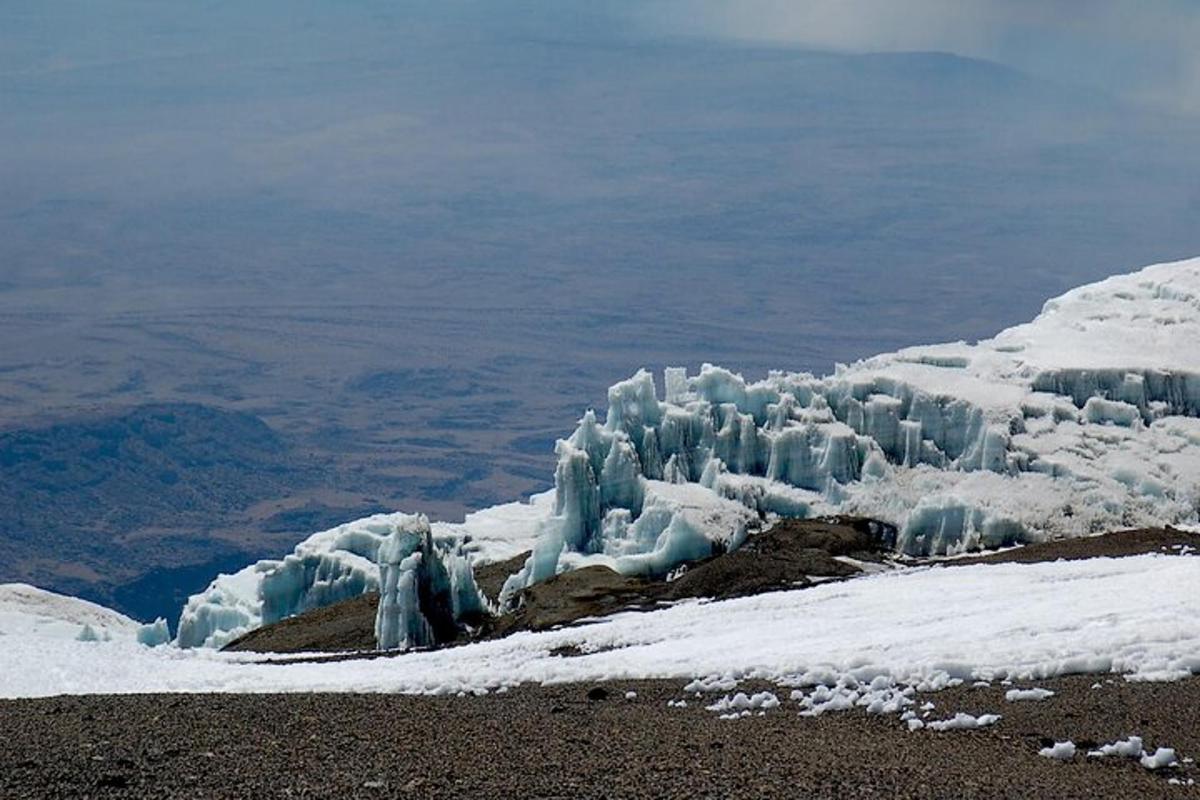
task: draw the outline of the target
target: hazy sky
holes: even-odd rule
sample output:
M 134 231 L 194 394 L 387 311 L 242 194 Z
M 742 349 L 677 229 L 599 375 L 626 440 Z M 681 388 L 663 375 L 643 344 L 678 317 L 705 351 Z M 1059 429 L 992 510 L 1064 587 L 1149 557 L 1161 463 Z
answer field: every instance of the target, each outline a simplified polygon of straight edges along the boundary
M 661 0 L 644 5 L 639 13 L 642 24 L 659 31 L 804 44 L 810 46 L 867 51 L 937 50 L 998 61 L 1045 77 L 1111 89 L 1123 94 L 1193 112 L 1200 111 L 1200 6 L 1193 0 L 1087 0 L 852 0 Z
M 848 51 L 934 50 L 993 60 L 1043 77 L 1105 89 L 1189 113 L 1200 112 L 1200 2 L 1190 0 L 903 0 L 626 0 L 489 2 L 484 0 L 330 3 L 314 0 L 280 3 L 269 0 L 249 6 L 217 0 L 197 6 L 161 0 L 117 0 L 101 5 L 72 2 L 45 3 L 9 0 L 0 14 L 6 35 L 0 34 L 0 72 L 69 68 L 82 63 L 71 58 L 94 57 L 100 64 L 119 54 L 103 41 L 105 30 L 134 24 L 162 54 L 173 53 L 200 17 L 216 20 L 280 18 L 280 22 L 307 15 L 327 27 L 333 17 L 403 17 L 412 39 L 443 37 L 451 29 L 456 40 L 493 37 L 498 31 L 520 35 L 581 40 L 620 37 L 692 36 L 777 42 Z M 165 13 L 179 18 L 177 24 L 155 24 Z M 23 36 L 31 22 L 38 36 Z M 237 41 L 238 30 L 229 28 L 229 41 Z M 140 36 L 130 41 L 136 47 L 147 42 Z
M 57 309 L 61 287 L 106 287 L 89 307 L 160 306 L 163 286 L 190 285 L 174 299 L 190 306 L 200 291 L 224 286 L 239 303 L 248 284 L 328 287 L 334 276 L 355 269 L 372 279 L 340 281 L 338 289 L 353 300 L 381 274 L 406 299 L 430 269 L 488 271 L 515 298 L 513 275 L 537 282 L 548 303 L 596 306 L 622 282 L 598 280 L 599 269 L 642 274 L 650 264 L 669 286 L 677 273 L 740 274 L 755 268 L 799 283 L 811 304 L 814 275 L 841 275 L 829 294 L 842 298 L 871 284 L 853 279 L 888 257 L 889 271 L 978 292 L 980 273 L 1016 266 L 1037 280 L 1006 282 L 1007 323 L 1024 318 L 1045 295 L 1119 268 L 1193 253 L 1200 184 L 1195 178 L 1194 119 L 1184 120 L 1129 106 L 1118 96 L 1156 99 L 1176 109 L 1194 106 L 1192 37 L 1200 10 L 1176 1 L 1072 4 L 1023 0 L 841 0 L 629 0 L 485 2 L 481 0 L 105 0 L 8 0 L 0 5 L 0 286 L 39 290 L 38 301 Z M 817 55 L 810 50 L 939 50 L 997 60 L 1033 76 L 957 58 Z M 1000 321 L 989 315 L 969 326 L 907 332 L 923 339 L 987 331 Z M 567 291 L 545 275 L 557 267 L 598 285 L 587 291 Z M 1076 82 L 1115 90 L 1084 92 L 1064 86 Z M 24 308 L 31 298 L 10 294 L 0 301 Z
M 936 50 L 998 61 L 1046 77 L 1113 90 L 1121 94 L 1195 113 L 1200 109 L 1200 4 L 1191 0 L 1092 0 L 1084 2 L 1073 0 L 881 0 L 657 0 L 641 6 L 640 20 L 648 29 L 686 34 L 805 44 L 812 47 L 858 50 Z

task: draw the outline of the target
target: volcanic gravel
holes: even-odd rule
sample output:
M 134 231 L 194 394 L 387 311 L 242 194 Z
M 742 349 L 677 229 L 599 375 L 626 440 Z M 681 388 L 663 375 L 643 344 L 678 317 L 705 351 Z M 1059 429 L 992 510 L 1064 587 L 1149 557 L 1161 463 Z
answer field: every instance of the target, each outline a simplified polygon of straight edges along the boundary
M 1193 763 L 1152 773 L 1131 760 L 1077 758 L 1064 764 L 1036 754 L 1053 740 L 1071 739 L 1084 748 L 1139 734 L 1149 747 L 1174 746 L 1183 757 L 1200 755 L 1200 677 L 1169 683 L 1129 683 L 1118 677 L 1076 676 L 1033 683 L 1059 693 L 1041 702 L 1005 702 L 1003 686 L 962 686 L 921 697 L 937 704 L 932 718 L 947 718 L 958 712 L 1003 714 L 998 725 L 977 731 L 908 732 L 896 716 L 869 716 L 860 710 L 804 719 L 785 689 L 773 687 L 783 704 L 764 715 L 724 721 L 703 707 L 721 695 L 684 695 L 682 681 L 650 681 L 521 688 L 480 697 L 318 694 L 86 696 L 0 702 L 0 797 L 7 799 L 96 797 L 247 798 L 304 797 L 503 798 L 1011 798 L 1044 797 L 1073 798 L 1200 797 L 1200 772 Z M 688 708 L 667 707 L 667 701 L 683 697 Z
M 1127 530 L 1077 538 L 1063 539 L 1031 544 L 982 555 L 949 559 L 939 562 L 955 566 L 998 563 L 1034 563 L 1061 560 L 1080 560 L 1099 557 L 1116 558 L 1151 553 L 1174 555 L 1200 550 L 1200 534 L 1165 527 Z

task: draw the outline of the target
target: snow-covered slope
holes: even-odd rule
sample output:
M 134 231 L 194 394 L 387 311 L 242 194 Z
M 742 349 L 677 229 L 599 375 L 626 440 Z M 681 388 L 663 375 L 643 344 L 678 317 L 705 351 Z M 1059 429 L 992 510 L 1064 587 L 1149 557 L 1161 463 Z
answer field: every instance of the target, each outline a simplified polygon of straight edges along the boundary
M 628 612 L 585 625 L 388 658 L 317 663 L 255 663 L 277 657 L 169 648 L 148 649 L 112 642 L 87 647 L 79 642 L 23 639 L 0 648 L 0 697 L 35 696 L 64 693 L 333 691 L 441 693 L 495 689 L 518 684 L 651 678 L 706 679 L 706 685 L 721 686 L 731 679 L 752 677 L 798 684 L 843 685 L 851 678 L 863 684 L 944 686 L 949 679 L 1033 679 L 1077 672 L 1120 672 L 1136 679 L 1174 679 L 1200 670 L 1200 555 L 1145 555 L 1131 558 L 908 569 L 839 583 L 718 602 L 690 601 L 649 613 Z
M 604 422 L 588 411 L 571 437 L 559 442 L 554 494 L 479 512 L 458 525 L 434 524 L 434 536 L 463 541 L 479 560 L 505 558 L 533 546 L 533 556 L 506 588 L 506 593 L 583 563 L 604 563 L 624 573 L 663 572 L 682 560 L 737 546 L 747 529 L 773 515 L 860 514 L 888 521 L 900 529 L 898 547 L 908 553 L 945 553 L 1057 536 L 1074 536 L 1145 524 L 1196 523 L 1200 506 L 1200 260 L 1158 265 L 1079 288 L 1048 302 L 1037 319 L 980 342 L 914 347 L 840 367 L 830 376 L 779 372 L 753 383 L 719 367 L 705 366 L 698 375 L 667 369 L 663 397 L 646 371 L 611 387 Z M 378 581 L 378 542 L 390 532 L 388 517 L 377 517 L 317 535 L 282 562 L 265 562 L 231 578 L 223 578 L 188 604 L 181 625 L 181 644 L 219 644 L 240 630 L 359 591 Z
M 156 644 L 167 639 L 166 621 L 162 620 L 150 625 L 144 625 L 115 611 L 88 601 L 47 591 L 25 584 L 0 584 L 0 650 L 18 640 L 43 639 L 90 641 L 106 641 L 115 640 Z

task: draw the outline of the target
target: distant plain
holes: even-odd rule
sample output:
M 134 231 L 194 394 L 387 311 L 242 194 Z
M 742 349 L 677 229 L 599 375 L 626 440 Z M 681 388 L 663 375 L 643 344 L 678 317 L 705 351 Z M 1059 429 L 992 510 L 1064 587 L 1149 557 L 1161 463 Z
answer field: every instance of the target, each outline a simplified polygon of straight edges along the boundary
M 192 5 L 113 2 L 102 19 L 86 3 L 16 3 L 0 40 L 0 527 L 0 577 L 90 595 L 140 615 L 171 612 L 216 571 L 284 551 L 309 531 L 380 509 L 422 510 L 442 519 L 549 487 L 554 445 L 587 406 L 603 407 L 606 386 L 642 367 L 720 363 L 758 377 L 769 369 L 814 370 L 914 343 L 984 336 L 1033 316 L 1048 296 L 1117 271 L 1200 253 L 1200 122 L 981 62 L 938 53 L 838 55 L 785 47 L 649 37 L 580 20 L 564 29 L 516 13 L 469 19 L 437 5 L 282 3 Z M 140 467 L 77 446 L 116 429 L 167 466 L 158 490 Z M 47 460 L 117 481 L 100 504 L 84 483 L 48 477 Z M 150 442 L 128 420 L 164 402 L 178 411 L 164 436 Z M 198 438 L 235 456 L 227 467 L 245 479 L 224 484 L 186 442 Z

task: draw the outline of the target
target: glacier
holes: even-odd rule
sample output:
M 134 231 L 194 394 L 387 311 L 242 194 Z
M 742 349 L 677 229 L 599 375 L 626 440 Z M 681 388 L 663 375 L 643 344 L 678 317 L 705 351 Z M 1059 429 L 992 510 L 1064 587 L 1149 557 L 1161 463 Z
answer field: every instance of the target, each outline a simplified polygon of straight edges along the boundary
M 520 588 L 581 565 L 603 564 L 625 574 L 664 574 L 683 561 L 736 548 L 749 533 L 779 517 L 854 513 L 897 526 L 897 550 L 910 555 L 936 555 L 1145 525 L 1196 524 L 1200 510 L 1200 259 L 1152 266 L 1075 289 L 1047 302 L 1036 319 L 981 341 L 913 347 L 836 367 L 831 375 L 775 371 L 757 381 L 706 363 L 695 376 L 678 367 L 665 370 L 661 399 L 653 375 L 643 370 L 610 388 L 604 419 L 588 410 L 571 436 L 557 442 L 554 491 L 468 516 L 462 523 L 430 523 L 431 537 L 480 564 L 532 551 L 524 566 L 509 578 L 499 599 L 504 605 L 518 601 Z M 380 544 L 412 521 L 409 515 L 380 515 L 313 536 L 282 561 L 264 562 L 218 580 L 185 608 L 178 641 L 183 646 L 220 645 L 251 627 L 380 586 Z
M 261 560 L 235 573 L 219 575 L 204 591 L 189 598 L 181 614 L 176 640 L 178 646 L 219 648 L 254 629 L 303 612 L 380 589 L 381 549 L 394 534 L 404 535 L 413 523 L 414 514 L 376 514 L 311 535 L 282 559 Z M 553 492 L 532 496 L 528 502 L 502 504 L 467 515 L 463 523 L 432 522 L 428 524 L 433 538 L 441 547 L 452 547 L 477 565 L 506 560 L 533 547 L 538 522 L 548 515 Z

